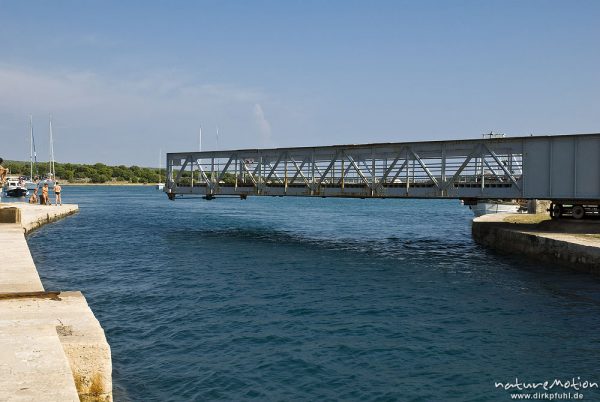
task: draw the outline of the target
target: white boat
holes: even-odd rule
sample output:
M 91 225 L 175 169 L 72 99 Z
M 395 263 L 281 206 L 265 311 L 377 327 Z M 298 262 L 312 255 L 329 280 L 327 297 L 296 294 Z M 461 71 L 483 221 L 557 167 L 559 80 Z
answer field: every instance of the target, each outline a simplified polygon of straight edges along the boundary
M 476 204 L 468 206 L 477 218 L 478 217 L 486 214 L 503 213 L 518 213 L 521 207 L 519 203 L 515 201 L 493 200 L 478 200 Z
M 7 197 L 25 197 L 29 195 L 29 191 L 25 186 L 22 178 L 16 177 L 9 177 L 6 181 L 4 188 L 4 192 Z
M 24 181 L 24 186 L 25 186 L 27 190 L 35 190 L 37 187 L 38 189 L 38 183 L 28 178 Z
M 27 177 L 21 177 L 23 185 L 27 190 L 34 190 L 38 188 L 38 181 L 32 180 L 31 178 Z
M 50 173 L 49 173 L 47 177 L 39 182 L 38 186 L 41 188 L 42 187 L 46 184 L 48 184 L 48 188 L 52 189 L 54 187 L 55 181 L 51 178 Z

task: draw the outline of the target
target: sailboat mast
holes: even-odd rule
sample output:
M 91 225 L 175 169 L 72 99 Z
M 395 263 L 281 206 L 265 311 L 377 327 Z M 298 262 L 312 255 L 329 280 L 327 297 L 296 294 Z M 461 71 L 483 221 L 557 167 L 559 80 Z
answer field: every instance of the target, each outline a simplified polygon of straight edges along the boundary
M 35 138 L 33 134 L 33 123 L 31 132 L 32 138 L 33 158 L 33 163 L 35 176 L 38 176 L 39 174 L 37 163 L 37 154 L 35 142 Z
M 50 172 L 52 177 L 50 178 L 55 181 L 55 170 L 54 155 L 53 142 L 52 121 L 52 116 L 50 116 L 49 124 L 50 148 Z
M 30 148 L 30 180 L 33 180 L 33 154 L 34 150 L 33 139 L 33 130 L 32 115 L 29 116 L 29 120 Z
M 216 150 L 219 150 L 219 129 L 217 125 L 216 128 Z
M 51 163 L 52 153 L 51 149 L 52 143 L 52 128 L 51 115 L 49 118 L 49 139 L 50 151 L 50 155 L 48 165 L 48 173 L 51 174 Z
M 202 150 L 202 127 L 200 124 L 199 131 L 199 152 L 203 151 Z M 200 176 L 200 172 L 202 161 L 202 159 L 197 159 L 198 168 L 199 172 L 199 178 Z M 192 183 L 193 185 L 193 181 L 194 171 L 192 166 L 191 179 L 192 177 Z

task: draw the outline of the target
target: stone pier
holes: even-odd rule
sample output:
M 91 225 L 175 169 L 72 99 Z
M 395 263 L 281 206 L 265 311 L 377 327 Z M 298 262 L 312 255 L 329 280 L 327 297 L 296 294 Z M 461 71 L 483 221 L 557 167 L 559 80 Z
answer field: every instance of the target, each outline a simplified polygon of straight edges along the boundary
M 49 206 L 33 205 L 21 203 L 0 203 L 0 289 L 0 401 L 112 401 L 112 366 L 110 349 L 103 330 L 87 303 L 85 298 L 79 291 L 46 291 L 42 284 L 25 239 L 25 234 L 45 224 L 77 212 L 78 205 Z
M 575 270 L 596 274 L 600 274 L 600 223 L 597 219 L 583 220 L 576 220 L 568 218 L 551 221 L 547 213 L 533 215 L 525 214 L 490 214 L 473 219 L 472 234 L 476 242 L 501 251 L 527 256 L 534 259 L 549 263 L 557 263 Z

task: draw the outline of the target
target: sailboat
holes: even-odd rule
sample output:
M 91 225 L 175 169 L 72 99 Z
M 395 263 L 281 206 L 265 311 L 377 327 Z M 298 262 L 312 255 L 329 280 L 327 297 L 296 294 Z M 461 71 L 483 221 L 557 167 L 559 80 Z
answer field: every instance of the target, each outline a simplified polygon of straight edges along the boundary
M 49 125 L 49 134 L 50 156 L 50 160 L 48 163 L 48 168 L 49 172 L 46 174 L 46 178 L 40 183 L 41 187 L 47 183 L 49 188 L 53 188 L 55 183 L 55 162 L 54 157 L 53 138 L 52 123 L 52 119 L 50 116 Z
M 29 126 L 30 148 L 30 173 L 29 177 L 24 180 L 24 185 L 27 190 L 32 190 L 36 189 L 38 185 L 36 175 L 37 177 L 37 156 L 34 137 L 33 132 L 33 125 L 32 114 L 29 117 Z M 33 174 L 35 169 L 35 175 Z
M 165 185 L 166 184 L 161 181 L 161 163 L 162 151 L 163 150 L 159 151 L 159 179 L 157 184 L 156 185 L 156 189 L 159 190 L 163 190 Z

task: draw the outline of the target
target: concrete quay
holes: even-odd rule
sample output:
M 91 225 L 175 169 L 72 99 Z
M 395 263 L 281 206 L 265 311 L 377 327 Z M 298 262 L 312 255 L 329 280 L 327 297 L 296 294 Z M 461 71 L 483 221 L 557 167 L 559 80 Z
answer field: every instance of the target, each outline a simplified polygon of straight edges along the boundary
M 474 219 L 472 226 L 472 235 L 476 242 L 501 251 L 523 255 L 542 261 L 550 263 L 558 263 L 564 266 L 578 271 L 596 274 L 600 274 L 600 222 L 596 220 L 581 221 L 569 219 L 550 220 L 547 214 L 532 215 L 520 214 L 502 214 L 485 215 Z
M 0 270 L 0 401 L 112 401 L 112 366 L 110 349 L 103 330 L 81 293 L 76 291 L 45 291 L 38 274 L 25 239 L 25 234 L 47 223 L 77 212 L 77 205 L 50 206 L 31 205 L 22 203 L 0 203 L 0 255 L 2 263 Z
M 71 204 L 65 204 L 61 206 L 49 206 L 30 204 L 24 204 L 19 207 L 21 214 L 21 224 L 26 234 L 43 225 L 55 221 L 64 217 L 78 212 L 78 206 Z

